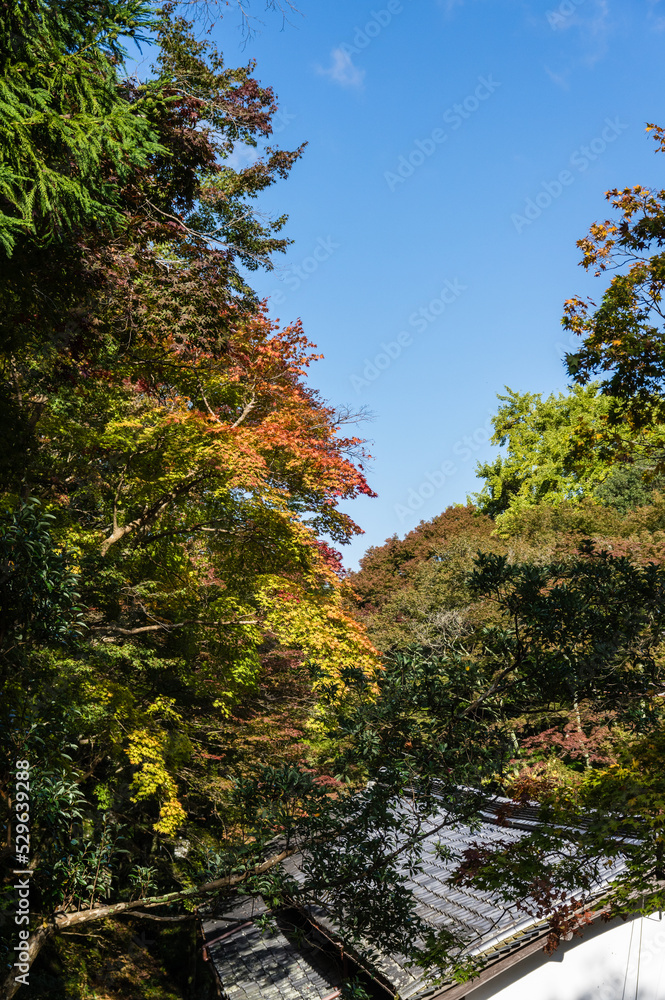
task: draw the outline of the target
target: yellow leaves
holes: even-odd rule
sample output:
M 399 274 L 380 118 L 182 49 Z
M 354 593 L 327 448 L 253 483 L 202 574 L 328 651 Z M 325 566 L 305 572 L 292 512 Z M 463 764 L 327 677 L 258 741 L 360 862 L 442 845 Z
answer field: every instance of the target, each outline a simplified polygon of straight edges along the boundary
M 266 576 L 260 591 L 259 600 L 266 614 L 266 624 L 280 642 L 287 646 L 298 646 L 309 660 L 316 664 L 328 679 L 341 679 L 345 668 L 361 670 L 370 680 L 380 667 L 380 655 L 369 640 L 363 627 L 350 617 L 342 607 L 339 587 L 326 593 L 309 592 L 292 581 L 275 576 Z
M 86 686 L 91 694 L 94 692 L 95 697 L 98 703 L 108 706 L 114 701 L 116 693 L 111 687 L 111 685 L 103 682 L 94 683 L 91 682 Z
M 164 757 L 164 737 L 144 729 L 138 729 L 129 734 L 126 752 L 131 764 L 137 768 L 130 787 L 132 802 L 137 802 L 157 797 L 162 800 L 159 818 L 152 828 L 157 832 L 173 836 L 186 817 L 185 811 L 177 800 L 177 788 L 175 782 L 169 772 Z
M 127 753 L 131 764 L 139 768 L 132 782 L 132 801 L 137 801 L 148 798 L 158 793 L 162 786 L 173 782 L 166 769 L 163 754 L 163 741 L 157 736 L 145 730 L 136 730 L 129 735 Z
M 665 152 L 665 129 L 661 126 L 652 123 L 648 123 L 645 130 L 647 134 L 653 133 L 652 137 L 660 147 Z
M 151 705 L 145 710 L 149 716 L 155 716 L 165 720 L 178 723 L 182 722 L 182 716 L 175 709 L 176 699 L 172 697 L 168 697 L 160 694 Z
M 604 223 L 593 223 L 590 228 L 590 234 L 597 243 L 606 241 L 610 236 L 616 234 L 618 230 L 617 226 L 607 219 Z
M 170 836 L 174 836 L 185 820 L 187 815 L 177 799 L 173 798 L 164 803 L 161 808 L 158 821 L 154 824 L 153 829 L 157 832 Z

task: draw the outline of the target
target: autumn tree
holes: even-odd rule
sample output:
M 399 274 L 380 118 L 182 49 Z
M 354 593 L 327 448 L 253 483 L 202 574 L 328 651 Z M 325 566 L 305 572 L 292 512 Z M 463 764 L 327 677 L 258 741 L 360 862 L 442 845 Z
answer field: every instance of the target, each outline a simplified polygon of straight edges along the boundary
M 568 371 L 576 383 L 584 385 L 593 377 L 602 376 L 604 391 L 619 402 L 613 409 L 614 423 L 627 419 L 635 431 L 661 424 L 664 366 L 662 293 L 663 289 L 663 246 L 665 230 L 665 191 L 638 186 L 611 190 L 605 195 L 618 216 L 592 225 L 588 236 L 577 242 L 583 253 L 581 264 L 601 277 L 607 270 L 613 274 L 598 306 L 592 301 L 575 297 L 566 302 L 563 326 L 583 339 L 580 348 L 567 356 Z M 646 130 L 652 133 L 660 153 L 665 151 L 665 131 L 660 127 L 650 124 Z
M 264 652 L 295 649 L 329 682 L 345 686 L 344 670 L 375 672 L 376 651 L 344 608 L 338 560 L 325 538 L 343 543 L 359 529 L 338 507 L 339 500 L 370 492 L 362 472 L 347 456 L 359 443 L 341 434 L 333 412 L 303 380 L 313 348 L 297 325 L 279 331 L 261 311 L 229 331 L 222 312 L 223 345 L 216 349 L 185 338 L 177 322 L 164 327 L 157 309 L 141 314 L 129 345 L 104 339 L 82 359 L 71 349 L 14 352 L 13 361 L 22 399 L 42 395 L 32 448 L 16 492 L 3 498 L 14 519 L 23 517 L 20 492 L 37 497 L 50 518 L 52 543 L 77 567 L 77 587 L 84 610 L 84 634 L 66 649 L 50 634 L 21 661 L 7 653 L 6 727 L 14 732 L 14 757 L 36 761 L 31 788 L 44 809 L 35 813 L 31 835 L 39 858 L 32 880 L 45 915 L 59 911 L 50 928 L 66 927 L 127 909 L 132 867 L 112 850 L 121 814 L 133 866 L 157 868 L 159 887 L 177 892 L 180 875 L 169 860 L 174 836 L 187 836 L 202 854 L 218 840 L 226 844 L 226 867 L 235 872 L 237 848 L 249 870 L 262 862 L 265 842 L 277 832 L 267 819 L 262 835 L 235 827 L 233 802 L 219 798 L 225 748 L 218 735 L 220 722 L 255 686 Z M 107 881 L 94 880 L 104 842 Z M 56 812 L 67 820 L 59 840 L 51 828 Z M 30 574 L 15 554 L 10 560 L 11 573 Z M 235 884 L 231 875 L 220 875 L 211 891 Z M 104 900 L 113 893 L 120 909 L 109 911 Z M 11 763 L 4 779 L 11 805 Z
M 526 697 L 517 720 L 514 780 L 507 787 L 517 801 L 537 798 L 543 823 L 516 846 L 476 844 L 467 852 L 458 877 L 517 902 L 527 913 L 552 919 L 552 943 L 585 921 L 576 905 L 613 864 L 613 881 L 603 902 L 607 915 L 660 910 L 665 886 L 662 763 L 663 734 L 662 553 L 660 546 L 660 495 L 644 496 L 644 491 L 659 485 L 662 471 L 663 359 L 662 318 L 664 193 L 639 186 L 606 193 L 618 216 L 593 225 L 587 238 L 579 241 L 585 268 L 613 274 L 599 304 L 574 298 L 566 302 L 563 326 L 582 337 L 580 348 L 567 356 L 567 368 L 576 385 L 570 397 L 546 400 L 510 394 L 496 427 L 508 444 L 508 454 L 482 470 L 488 480 L 481 500 L 493 509 L 511 537 L 525 527 L 533 544 L 542 539 L 544 525 L 586 524 L 588 534 L 616 534 L 595 546 L 589 539 L 557 567 L 512 565 L 483 557 L 475 579 L 511 623 L 528 673 L 537 676 L 536 688 L 515 686 L 514 693 Z M 665 150 L 663 129 L 650 125 L 660 151 Z M 615 508 L 616 513 L 594 508 L 593 499 Z M 516 676 L 509 671 L 500 682 L 512 686 Z M 582 402 L 588 413 L 573 414 Z
M 298 322 L 282 329 L 270 322 L 244 277 L 288 244 L 279 234 L 285 218 L 269 219 L 252 211 L 253 198 L 289 170 L 300 154 L 269 147 L 275 95 L 255 80 L 252 66 L 227 69 L 220 54 L 169 9 L 42 5 L 43 45 L 25 49 L 32 9 L 5 11 L 5 30 L 17 39 L 4 68 L 18 95 L 1 113 L 31 116 L 39 100 L 51 131 L 26 118 L 25 144 L 8 159 L 15 180 L 4 188 L 7 260 L 2 285 L 3 409 L 10 434 L 3 449 L 3 588 L 9 599 L 2 649 L 4 733 L 9 734 L 2 778 L 4 815 L 13 810 L 16 760 L 30 763 L 32 913 L 43 921 L 30 940 L 31 958 L 54 932 L 143 906 L 208 898 L 274 866 L 266 846 L 282 830 L 270 808 L 249 812 L 233 798 L 233 784 L 258 762 L 226 759 L 228 719 L 255 690 L 265 659 L 279 658 L 302 674 L 312 671 L 307 703 L 314 712 L 317 684 L 337 685 L 339 701 L 358 696 L 346 685 L 345 670 L 374 676 L 377 652 L 344 606 L 341 559 L 335 547 L 360 530 L 338 504 L 361 493 L 372 494 L 362 471 L 362 442 L 346 434 L 342 418 L 309 386 L 305 376 L 316 355 Z M 118 33 L 136 37 L 142 26 L 152 31 L 157 54 L 154 76 L 144 82 L 123 79 Z M 302 772 L 293 801 L 320 801 L 312 772 L 316 751 L 304 743 L 294 757 Z M 253 165 L 234 171 L 227 160 L 238 141 L 259 147 Z M 95 142 L 66 155 L 80 133 L 98 126 Z M 194 845 L 186 860 L 173 854 L 179 837 Z M 12 858 L 11 826 L 3 860 L 10 868 L 28 858 Z M 261 782 L 264 800 L 281 777 Z M 18 985 L 11 974 L 3 989 L 11 996 Z M 30 166 L 30 182 L 13 183 Z M 48 197 L 36 197 L 51 176 Z
M 443 641 L 451 628 L 454 632 L 461 622 L 460 614 L 469 601 L 464 582 L 479 548 L 494 547 L 496 543 L 491 537 L 494 527 L 492 520 L 471 506 L 455 505 L 431 520 L 422 522 L 402 539 L 393 536 L 381 546 L 372 546 L 361 559 L 359 570 L 349 576 L 356 612 L 376 644 L 383 650 L 421 646 Z

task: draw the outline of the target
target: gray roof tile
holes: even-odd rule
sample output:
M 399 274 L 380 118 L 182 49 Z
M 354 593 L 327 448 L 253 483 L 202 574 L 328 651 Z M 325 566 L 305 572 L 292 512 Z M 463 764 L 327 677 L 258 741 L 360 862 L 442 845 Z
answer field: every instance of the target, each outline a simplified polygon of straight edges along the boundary
M 231 1000 L 322 1000 L 334 993 L 340 982 L 340 978 L 334 966 L 308 948 L 297 949 L 280 930 L 263 932 L 253 923 L 241 919 L 267 911 L 261 903 L 253 909 L 247 905 L 252 901 L 246 899 L 231 903 L 225 913 L 203 922 L 203 929 L 208 955 L 218 974 L 224 996 Z M 229 920 L 236 924 L 229 929 Z
M 473 841 L 516 841 L 537 824 L 538 808 L 528 806 L 505 813 L 510 804 L 503 800 L 498 800 L 485 811 L 480 827 L 472 829 L 462 824 L 437 829 L 437 816 L 422 826 L 428 832 L 422 844 L 423 870 L 407 883 L 415 896 L 417 914 L 435 929 L 448 929 L 464 938 L 463 954 L 481 956 L 491 954 L 497 956 L 518 947 L 536 934 L 533 923 L 517 908 L 504 906 L 487 892 L 448 884 L 448 879 L 457 865 L 459 856 Z M 408 965 L 408 959 L 399 955 L 385 955 L 374 961 L 374 967 L 399 989 L 400 997 L 409 1000 L 424 996 L 430 988 L 423 970 Z M 340 940 L 344 940 L 344 929 L 317 907 L 312 909 L 312 918 Z M 304 879 L 296 858 L 291 858 L 285 866 L 296 880 Z M 451 861 L 442 860 L 434 849 L 439 842 L 454 852 Z
M 422 824 L 427 834 L 422 844 L 423 870 L 408 883 L 414 894 L 417 914 L 435 929 L 449 929 L 464 940 L 462 954 L 497 958 L 519 947 L 539 932 L 537 926 L 514 907 L 505 907 L 485 891 L 447 884 L 462 852 L 474 841 L 517 841 L 537 823 L 536 807 L 526 806 L 506 817 L 506 800 L 497 800 L 487 808 L 479 828 L 472 829 L 462 824 L 436 829 L 444 813 Z M 237 927 L 236 932 L 211 945 L 209 951 L 229 1000 L 321 1000 L 334 992 L 341 979 L 334 968 L 319 967 L 305 951 L 298 951 L 281 932 L 265 936 L 253 925 Z M 381 955 L 369 963 L 390 982 L 405 1000 L 424 998 L 431 988 L 423 971 L 410 965 L 403 955 Z M 253 910 L 249 899 L 231 904 L 222 919 L 204 924 L 207 940 L 220 935 L 229 927 L 229 920 L 246 921 L 261 912 L 261 905 Z M 344 930 L 319 906 L 312 906 L 308 915 L 334 938 L 344 942 Z M 283 866 L 297 882 L 304 879 L 300 858 L 293 856 Z M 442 860 L 435 850 L 438 842 L 451 850 L 453 856 L 450 861 Z M 614 870 L 609 870 L 607 882 L 614 876 Z

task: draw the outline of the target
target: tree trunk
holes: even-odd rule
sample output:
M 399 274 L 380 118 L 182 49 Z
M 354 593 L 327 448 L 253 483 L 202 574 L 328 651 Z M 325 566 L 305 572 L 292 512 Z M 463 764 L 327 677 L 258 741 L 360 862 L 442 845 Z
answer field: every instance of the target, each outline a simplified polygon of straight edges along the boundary
M 30 938 L 28 944 L 28 952 L 29 956 L 27 965 L 31 968 L 37 956 L 46 942 L 55 933 L 55 927 L 52 925 L 42 925 Z M 16 979 L 16 975 L 21 975 L 21 971 L 17 966 L 13 966 L 11 971 L 2 984 L 0 988 L 0 1000 L 10 1000 L 15 995 L 22 983 Z
M 122 902 L 69 913 L 58 913 L 50 924 L 41 926 L 31 937 L 28 942 L 28 967 L 31 968 L 35 959 L 48 938 L 71 927 L 125 914 L 131 915 L 131 911 L 168 904 L 211 894 L 239 885 L 249 877 L 264 873 L 298 851 L 297 846 L 269 858 L 244 874 L 225 877 L 196 888 L 183 890 L 158 896 L 146 897 L 130 902 Z M 13 968 L 0 988 L 0 1000 L 10 1000 L 22 984 L 15 979 L 17 974 L 21 974 L 19 968 Z

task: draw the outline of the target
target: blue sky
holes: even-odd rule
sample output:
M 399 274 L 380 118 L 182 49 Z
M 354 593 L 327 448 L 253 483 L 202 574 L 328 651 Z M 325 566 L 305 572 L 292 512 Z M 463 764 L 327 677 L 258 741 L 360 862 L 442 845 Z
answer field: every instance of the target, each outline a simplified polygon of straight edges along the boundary
M 478 489 L 475 462 L 491 455 L 489 418 L 504 387 L 546 393 L 566 387 L 561 358 L 567 341 L 559 324 L 564 300 L 574 294 L 600 295 L 603 284 L 579 268 L 577 242 L 594 220 L 606 217 L 605 190 L 638 183 L 662 187 L 662 166 L 645 131 L 645 122 L 665 123 L 663 101 L 665 0 L 524 0 L 432 0 L 370 3 L 304 0 L 286 26 L 254 1 L 252 12 L 264 22 L 244 46 L 236 10 L 226 14 L 212 32 L 231 65 L 256 57 L 258 79 L 276 89 L 281 109 L 276 140 L 285 148 L 310 143 L 290 177 L 262 197 L 261 210 L 290 217 L 285 231 L 295 242 L 273 272 L 252 277 L 256 288 L 271 299 L 271 313 L 285 322 L 298 318 L 326 358 L 312 368 L 311 381 L 331 403 L 369 408 L 375 418 L 361 429 L 371 441 L 370 483 L 380 497 L 355 501 L 347 508 L 366 533 L 345 549 L 345 563 L 352 567 L 368 546 L 407 531 Z

